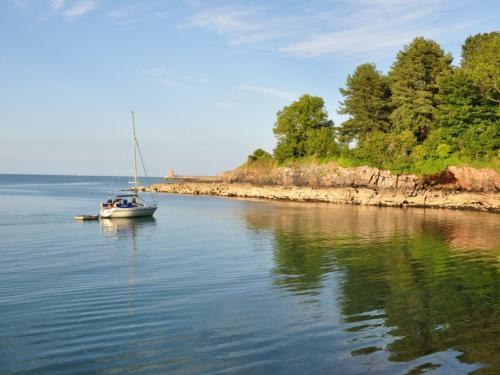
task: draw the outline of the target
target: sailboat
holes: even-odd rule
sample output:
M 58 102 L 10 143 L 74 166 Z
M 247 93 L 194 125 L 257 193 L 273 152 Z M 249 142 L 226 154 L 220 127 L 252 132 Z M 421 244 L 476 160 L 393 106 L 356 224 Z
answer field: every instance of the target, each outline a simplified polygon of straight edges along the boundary
M 130 192 L 123 194 L 118 194 L 113 198 L 110 197 L 105 203 L 100 203 L 100 218 L 122 218 L 145 217 L 152 217 L 157 208 L 157 205 L 151 192 L 152 203 L 149 203 L 140 196 L 137 188 L 139 184 L 137 166 L 137 154 L 138 154 L 147 179 L 147 174 L 139 147 L 137 141 L 135 131 L 135 119 L 134 112 L 131 110 L 132 122 L 132 149 L 133 171 L 133 179 L 130 183 L 133 187 Z

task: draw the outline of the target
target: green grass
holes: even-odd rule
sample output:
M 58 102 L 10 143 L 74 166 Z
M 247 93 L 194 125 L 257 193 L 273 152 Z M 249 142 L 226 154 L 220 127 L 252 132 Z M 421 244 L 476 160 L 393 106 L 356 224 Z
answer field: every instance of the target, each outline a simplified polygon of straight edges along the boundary
M 385 168 L 381 168 L 372 164 L 357 158 L 351 157 L 336 157 L 320 158 L 312 156 L 298 159 L 289 159 L 279 165 L 274 159 L 267 159 L 244 163 L 240 168 L 248 168 L 271 169 L 279 167 L 299 168 L 311 165 L 319 165 L 333 162 L 344 168 L 350 168 L 362 166 L 368 166 L 388 170 L 396 174 L 415 174 L 420 176 L 438 173 L 450 166 L 469 166 L 477 169 L 482 168 L 491 168 L 500 173 L 500 159 L 498 158 L 488 161 L 474 160 L 456 155 L 452 155 L 448 158 L 444 159 L 428 159 L 416 162 L 408 166 L 389 165 Z
M 467 166 L 472 167 L 477 169 L 482 168 L 491 168 L 500 173 L 500 159 L 493 159 L 489 161 L 474 160 L 467 158 L 461 158 L 455 155 L 452 156 L 446 159 L 430 159 L 423 161 L 417 162 L 407 171 L 419 175 L 434 174 L 443 171 L 446 167 L 451 166 L 458 166 L 456 167 Z
M 336 160 L 335 160 L 341 167 L 346 168 L 356 167 L 363 166 L 367 166 L 368 164 L 359 159 L 351 157 L 341 157 Z

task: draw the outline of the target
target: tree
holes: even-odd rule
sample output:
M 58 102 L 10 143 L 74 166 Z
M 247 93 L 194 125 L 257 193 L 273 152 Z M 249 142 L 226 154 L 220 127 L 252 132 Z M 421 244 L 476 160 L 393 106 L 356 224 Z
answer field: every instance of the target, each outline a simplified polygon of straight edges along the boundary
M 436 42 L 420 37 L 416 38 L 399 52 L 387 76 L 378 71 L 375 65 L 370 63 L 359 65 L 352 74 L 348 75 L 345 87 L 339 90 L 343 97 L 338 114 L 350 116 L 339 128 L 335 128 L 333 122 L 329 118 L 322 98 L 306 94 L 278 112 L 273 131 L 277 138 L 277 145 L 274 151 L 274 160 L 280 163 L 290 159 L 298 159 L 310 156 L 318 158 L 342 157 L 341 163 L 351 165 L 366 164 L 398 172 L 435 173 L 452 163 L 472 163 L 476 161 L 497 168 L 500 155 L 500 31 L 470 36 L 463 45 L 461 66 L 451 67 L 452 56 L 446 53 Z M 249 162 L 261 160 L 259 154 L 255 153 L 249 157 Z
M 288 159 L 300 158 L 315 154 L 320 157 L 329 156 L 325 154 L 325 148 L 311 147 L 314 142 L 310 139 L 320 135 L 327 142 L 333 141 L 333 132 L 331 140 L 325 132 L 319 129 L 333 129 L 334 123 L 328 119 L 328 114 L 324 106 L 324 100 L 320 97 L 305 94 L 290 105 L 285 107 L 277 113 L 277 119 L 273 131 L 278 140 L 274 153 L 275 157 L 278 162 L 282 162 Z M 309 153 L 314 149 L 314 154 Z
M 440 46 L 434 41 L 418 37 L 397 54 L 396 60 L 392 66 L 388 76 L 392 95 L 392 102 L 395 108 L 390 117 L 397 131 L 410 130 L 414 133 L 418 142 L 424 141 L 435 122 L 435 113 L 437 105 L 436 96 L 438 91 L 437 80 L 439 76 L 451 70 L 452 55 L 446 55 Z
M 364 140 L 353 151 L 354 156 L 362 160 L 369 165 L 381 168 L 390 169 L 399 172 L 407 171 L 411 166 L 412 159 L 411 154 L 413 149 L 416 145 L 416 138 L 410 130 L 406 130 L 399 133 L 384 133 L 380 131 L 374 131 L 368 134 Z
M 272 155 L 264 150 L 260 148 L 254 150 L 253 154 L 249 155 L 247 159 L 247 163 L 250 164 L 258 162 L 267 161 L 271 161 L 272 159 Z
M 321 128 L 308 130 L 306 134 L 306 139 L 304 144 L 305 152 L 307 156 L 314 156 L 319 158 L 332 157 L 339 153 L 339 147 L 335 141 L 336 131 L 334 128 L 328 127 L 323 127 Z
M 488 100 L 500 105 L 500 31 L 475 35 L 467 38 L 462 48 L 462 57 L 461 66 L 470 76 L 479 87 L 481 95 Z
M 350 141 L 355 139 L 360 140 L 373 131 L 380 131 L 385 132 L 390 131 L 391 127 L 389 116 L 391 112 L 390 95 L 391 95 L 387 80 L 381 73 L 377 71 L 375 64 L 363 64 L 358 66 L 353 74 L 348 75 L 345 88 L 341 88 L 340 93 L 344 96 L 344 101 L 340 103 L 342 108 L 337 112 L 351 117 L 341 125 L 340 133 L 346 140 Z
M 500 109 L 498 105 L 485 97 L 477 83 L 465 68 L 457 68 L 454 72 L 441 77 L 439 81 L 439 104 L 436 116 L 442 135 L 442 143 L 446 143 L 451 147 L 451 151 L 473 159 L 490 159 L 496 155 L 500 147 Z

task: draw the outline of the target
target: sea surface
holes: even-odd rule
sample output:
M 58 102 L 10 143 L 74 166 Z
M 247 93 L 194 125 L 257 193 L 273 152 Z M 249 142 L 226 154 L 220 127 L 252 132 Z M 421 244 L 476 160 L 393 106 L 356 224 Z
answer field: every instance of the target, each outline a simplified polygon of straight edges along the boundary
M 500 373 L 500 214 L 442 210 L 403 209 L 231 199 L 199 196 L 156 195 L 159 207 L 154 219 L 74 222 L 73 215 L 97 213 L 99 201 L 105 201 L 109 192 L 128 185 L 125 178 L 52 176 L 0 175 L 0 374 L 110 374 L 127 373 L 150 374 L 433 374 Z

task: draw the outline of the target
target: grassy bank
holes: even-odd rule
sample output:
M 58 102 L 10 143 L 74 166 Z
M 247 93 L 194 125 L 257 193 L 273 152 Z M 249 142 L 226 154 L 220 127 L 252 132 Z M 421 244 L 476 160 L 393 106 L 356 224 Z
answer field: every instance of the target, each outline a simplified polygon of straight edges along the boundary
M 487 168 L 491 168 L 500 174 L 500 159 L 495 159 L 488 161 L 475 160 L 467 158 L 460 158 L 456 156 L 443 159 L 428 160 L 421 162 L 417 162 L 405 168 L 388 168 L 386 169 L 395 174 L 414 174 L 421 177 L 442 172 L 449 166 L 466 167 L 471 167 L 476 169 Z M 238 168 L 248 168 L 259 169 L 263 171 L 268 171 L 280 167 L 288 167 L 292 168 L 319 165 L 334 163 L 343 168 L 350 168 L 366 166 L 377 168 L 379 167 L 373 163 L 368 163 L 364 160 L 359 159 L 352 157 L 331 157 L 321 158 L 311 156 L 298 159 L 293 159 L 287 160 L 281 164 L 271 158 L 253 160 L 249 160 Z

